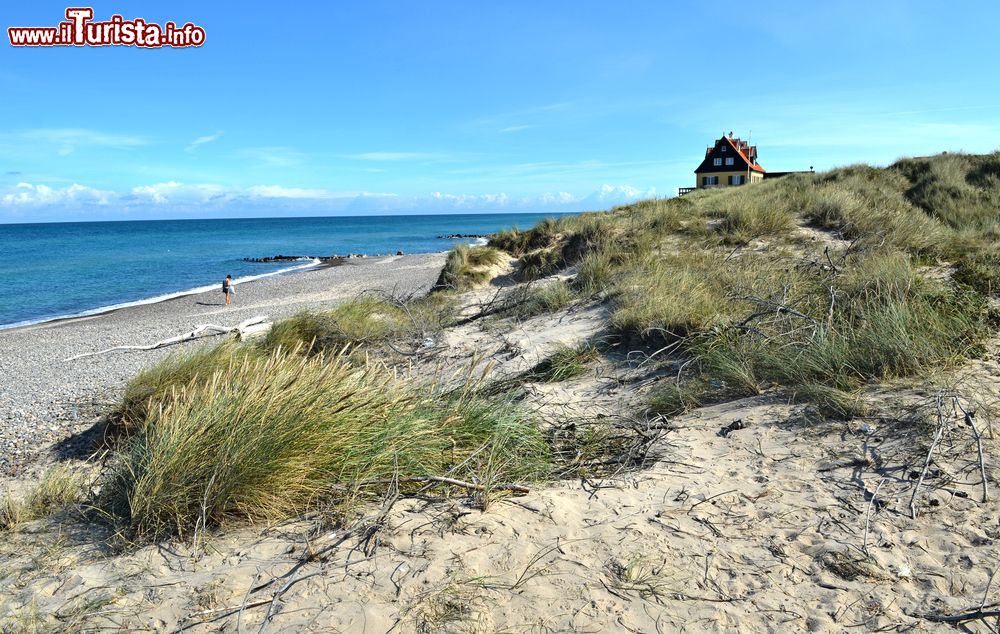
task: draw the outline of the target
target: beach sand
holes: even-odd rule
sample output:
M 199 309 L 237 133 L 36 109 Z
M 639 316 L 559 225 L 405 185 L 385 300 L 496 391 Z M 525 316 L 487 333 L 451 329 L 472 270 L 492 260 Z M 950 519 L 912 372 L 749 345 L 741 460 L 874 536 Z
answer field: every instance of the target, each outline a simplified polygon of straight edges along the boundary
M 172 352 L 198 343 L 185 344 L 151 351 L 119 351 L 67 362 L 68 357 L 121 345 L 142 345 L 179 335 L 205 323 L 233 326 L 245 319 L 260 315 L 275 319 L 305 310 L 324 308 L 365 291 L 407 293 L 427 290 L 434 283 L 444 260 L 444 254 L 415 255 L 347 259 L 340 265 L 270 277 L 238 284 L 231 305 L 226 307 L 221 290 L 184 296 L 156 303 L 128 307 L 101 314 L 0 331 L 0 465 L 0 473 L 9 475 L 24 469 L 41 451 L 92 423 L 99 411 L 117 398 L 128 379 L 144 367 Z M 218 342 L 218 336 L 203 341 Z
M 437 632 L 800 632 L 949 631 L 927 617 L 996 608 L 998 518 L 996 501 L 982 501 L 969 436 L 956 426 L 934 463 L 941 474 L 924 482 L 916 520 L 908 512 L 913 470 L 922 466 L 926 448 L 903 420 L 819 422 L 807 407 L 767 393 L 698 408 L 668 421 L 645 421 L 654 441 L 646 468 L 537 485 L 526 496 L 498 499 L 484 511 L 473 499 L 459 495 L 436 501 L 415 497 L 363 508 L 344 525 L 326 525 L 311 516 L 269 526 L 234 525 L 197 538 L 108 550 L 109 527 L 63 516 L 35 522 L 0 543 L 0 623 L 52 625 L 67 630 Z M 120 343 L 157 340 L 207 320 L 229 324 L 256 314 L 278 316 L 356 294 L 362 286 L 426 288 L 435 276 L 442 256 L 419 256 L 275 279 L 239 289 L 237 308 L 200 305 L 220 300 L 214 293 L 89 319 L 3 334 L 6 360 L 34 344 L 55 359 Z M 518 323 L 475 321 L 441 332 L 431 353 L 413 362 L 412 373 L 489 363 L 496 376 L 513 376 L 551 354 L 555 347 L 597 340 L 606 334 L 606 306 L 585 302 Z M 636 423 L 636 410 L 650 384 L 673 378 L 620 359 L 606 359 L 585 374 L 557 384 L 525 383 L 526 404 L 541 424 Z M 51 360 L 31 376 L 53 388 L 45 374 L 83 383 L 91 394 L 113 394 L 131 372 L 162 353 L 127 353 L 86 360 L 78 367 Z M 967 374 L 977 380 L 970 393 L 1000 386 L 996 339 L 987 358 L 970 363 Z M 928 394 L 891 388 L 878 397 L 925 408 Z M 465 295 L 466 312 L 474 312 L 495 296 L 495 286 Z M 992 437 L 987 448 L 989 481 L 997 481 Z M 963 631 L 992 632 L 985 621 L 974 621 Z

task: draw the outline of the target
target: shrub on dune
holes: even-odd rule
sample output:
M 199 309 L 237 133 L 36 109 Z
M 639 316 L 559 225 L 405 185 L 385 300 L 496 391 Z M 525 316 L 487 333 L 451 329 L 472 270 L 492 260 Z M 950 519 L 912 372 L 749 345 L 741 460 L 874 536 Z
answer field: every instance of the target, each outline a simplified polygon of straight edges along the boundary
M 131 435 L 144 423 L 150 411 L 168 398 L 172 392 L 196 380 L 204 380 L 221 368 L 236 365 L 255 355 L 256 351 L 249 347 L 240 347 L 231 341 L 215 346 L 206 346 L 187 353 L 173 353 L 160 362 L 141 371 L 128 382 L 122 399 L 109 416 L 107 435 L 110 440 Z
M 538 430 L 508 405 L 436 396 L 428 389 L 396 382 L 382 369 L 352 366 L 343 356 L 297 356 L 278 352 L 268 356 L 248 356 L 240 363 L 222 364 L 206 381 L 192 382 L 174 391 L 157 407 L 149 410 L 140 431 L 120 451 L 102 495 L 102 506 L 137 535 L 154 536 L 188 531 L 198 524 L 216 525 L 228 519 L 269 520 L 287 517 L 321 503 L 347 500 L 366 484 L 431 476 L 501 481 L 530 480 L 546 474 L 546 449 Z
M 335 351 L 348 345 L 368 344 L 381 342 L 396 336 L 401 336 L 408 323 L 404 310 L 397 305 L 376 298 L 362 298 L 347 301 L 328 311 L 301 313 L 275 323 L 261 344 L 265 350 L 270 351 L 280 348 L 287 350 L 298 348 L 306 354 Z
M 434 286 L 435 290 L 467 290 L 490 279 L 490 269 L 502 260 L 503 256 L 498 249 L 491 246 L 478 246 L 458 245 L 448 253 L 445 264 Z

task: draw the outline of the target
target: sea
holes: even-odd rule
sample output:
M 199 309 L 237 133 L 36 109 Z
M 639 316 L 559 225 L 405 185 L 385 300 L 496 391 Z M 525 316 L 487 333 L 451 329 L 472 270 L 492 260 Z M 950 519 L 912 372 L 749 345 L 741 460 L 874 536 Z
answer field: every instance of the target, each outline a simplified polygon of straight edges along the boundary
M 288 274 L 315 266 L 316 262 L 307 259 L 293 262 L 257 263 L 243 260 L 281 255 L 310 256 L 411 254 L 447 251 L 458 243 L 475 243 L 476 239 L 444 237 L 458 234 L 482 235 L 513 227 L 528 228 L 543 219 L 562 215 L 549 213 L 469 213 L 445 215 L 169 220 L 22 224 L 0 224 L 0 329 L 22 326 L 59 318 L 88 315 L 135 304 L 147 303 L 220 287 L 223 277 L 231 274 L 237 283 L 272 275 Z

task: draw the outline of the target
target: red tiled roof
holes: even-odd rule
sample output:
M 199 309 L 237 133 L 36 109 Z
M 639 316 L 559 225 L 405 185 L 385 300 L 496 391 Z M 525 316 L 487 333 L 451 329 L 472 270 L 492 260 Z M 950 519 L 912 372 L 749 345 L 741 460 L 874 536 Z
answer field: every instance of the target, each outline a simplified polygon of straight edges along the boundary
M 748 164 L 751 170 L 761 173 L 766 173 L 763 167 L 755 163 L 750 157 L 751 150 L 755 152 L 755 146 L 750 146 L 739 138 L 733 138 L 726 136 L 722 136 L 729 144 Z

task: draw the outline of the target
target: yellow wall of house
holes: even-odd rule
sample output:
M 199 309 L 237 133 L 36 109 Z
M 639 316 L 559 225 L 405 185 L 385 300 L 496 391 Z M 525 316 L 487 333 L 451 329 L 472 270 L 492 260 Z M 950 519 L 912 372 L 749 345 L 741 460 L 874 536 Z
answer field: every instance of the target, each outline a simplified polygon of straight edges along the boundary
M 716 172 L 700 174 L 696 174 L 696 182 L 695 186 L 699 188 L 702 187 L 702 176 L 718 176 L 718 182 L 717 187 L 729 187 L 729 177 L 735 175 L 740 175 L 747 176 L 747 170 L 740 171 L 724 172 Z M 748 178 L 746 179 L 747 183 L 754 183 L 763 180 L 763 174 L 751 171 Z

